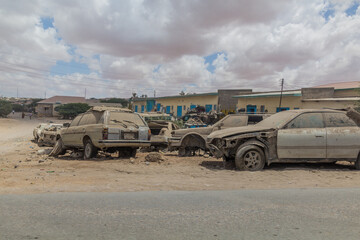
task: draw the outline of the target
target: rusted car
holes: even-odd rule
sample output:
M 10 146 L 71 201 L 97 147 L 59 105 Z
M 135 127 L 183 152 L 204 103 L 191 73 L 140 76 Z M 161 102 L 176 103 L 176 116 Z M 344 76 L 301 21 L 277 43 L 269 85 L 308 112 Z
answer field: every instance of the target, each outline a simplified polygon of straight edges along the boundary
M 176 130 L 172 132 L 172 136 L 169 140 L 169 151 L 178 150 L 179 156 L 188 156 L 192 155 L 195 151 L 200 149 L 207 150 L 206 143 L 206 139 L 209 134 L 215 131 L 234 127 L 245 126 L 249 124 L 253 124 L 257 123 L 261 121 L 265 118 L 269 116 L 268 114 L 248 114 L 250 115 L 242 114 L 231 114 L 223 118 L 211 126 L 198 128 L 189 128 Z
M 155 150 L 167 148 L 168 146 L 168 138 L 171 137 L 171 132 L 180 128 L 173 122 L 172 117 L 168 114 L 162 113 L 150 112 L 148 113 L 140 113 L 140 115 L 147 123 L 150 129 L 151 133 L 151 148 L 155 149 Z
M 80 150 L 84 150 L 84 158 L 87 159 L 94 157 L 97 153 L 100 150 L 111 153 L 118 152 L 120 157 L 135 157 L 137 149 L 141 147 L 149 147 L 151 133 L 145 121 L 137 114 L 127 109 L 102 107 L 94 107 L 86 112 L 75 117 L 71 124 L 65 126 L 57 137 L 57 141 L 51 155 L 57 155 L 64 154 L 67 149 Z
M 228 129 L 214 132 L 208 136 L 207 141 L 208 146 L 213 155 L 218 158 L 223 158 L 225 166 L 231 166 L 234 162 L 236 169 L 254 171 L 263 169 L 264 166 L 276 162 L 335 162 L 340 160 L 354 162 L 356 169 L 360 169 L 360 128 L 351 118 L 347 116 L 345 111 L 327 110 L 293 110 L 281 112 L 273 115 L 255 125 Z

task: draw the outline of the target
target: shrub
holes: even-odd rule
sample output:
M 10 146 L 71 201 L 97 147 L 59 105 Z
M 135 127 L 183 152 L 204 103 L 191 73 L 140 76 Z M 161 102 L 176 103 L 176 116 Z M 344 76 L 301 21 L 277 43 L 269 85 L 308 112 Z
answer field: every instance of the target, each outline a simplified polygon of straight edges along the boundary
M 10 114 L 12 110 L 12 106 L 10 102 L 4 100 L 0 100 L 0 117 L 5 117 L 9 114 Z
M 68 103 L 70 104 L 66 104 L 55 107 L 55 111 L 57 111 L 63 118 L 68 119 L 73 118 L 79 114 L 82 113 L 86 112 L 90 107 L 88 104 L 84 103 Z

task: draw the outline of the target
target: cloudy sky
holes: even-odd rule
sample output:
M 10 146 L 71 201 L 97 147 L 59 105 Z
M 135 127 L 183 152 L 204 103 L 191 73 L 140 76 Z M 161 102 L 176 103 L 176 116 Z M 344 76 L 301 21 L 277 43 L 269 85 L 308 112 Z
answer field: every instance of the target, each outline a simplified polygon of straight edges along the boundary
M 162 96 L 177 94 L 181 91 L 193 93 L 211 92 L 227 88 L 251 88 L 256 91 L 278 90 L 280 79 L 285 78 L 285 89 L 293 89 L 335 82 L 360 80 L 360 15 L 359 0 L 278 0 L 274 1 L 264 0 L 184 0 L 180 1 L 152 0 L 64 0 L 60 1 L 40 0 L 0 0 L 0 96 L 39 97 L 58 95 L 84 96 L 86 88 L 87 97 L 130 97 L 132 93 Z

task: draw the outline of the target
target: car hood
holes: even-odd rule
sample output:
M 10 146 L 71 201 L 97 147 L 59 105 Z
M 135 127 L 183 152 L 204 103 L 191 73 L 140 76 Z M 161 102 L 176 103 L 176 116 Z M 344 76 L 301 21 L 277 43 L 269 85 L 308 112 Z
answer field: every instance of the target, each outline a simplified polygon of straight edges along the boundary
M 246 126 L 229 128 L 221 130 L 216 131 L 212 133 L 208 136 L 208 139 L 218 138 L 229 137 L 235 135 L 247 133 L 251 132 L 266 131 L 273 129 L 273 128 L 266 127 L 253 125 L 250 125 Z

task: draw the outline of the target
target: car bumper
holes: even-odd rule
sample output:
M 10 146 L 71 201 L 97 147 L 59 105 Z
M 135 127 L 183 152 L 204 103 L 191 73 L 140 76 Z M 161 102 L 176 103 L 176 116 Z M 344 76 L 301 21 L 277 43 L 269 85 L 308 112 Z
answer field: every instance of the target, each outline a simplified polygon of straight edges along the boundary
M 222 151 L 214 145 L 212 144 L 208 144 L 207 146 L 212 155 L 217 158 L 222 158 L 224 155 Z
M 98 143 L 100 148 L 119 147 L 150 147 L 151 143 L 150 141 L 140 140 L 99 140 Z
M 169 138 L 168 141 L 170 147 L 180 147 L 181 145 L 181 137 L 171 137 L 173 138 Z

